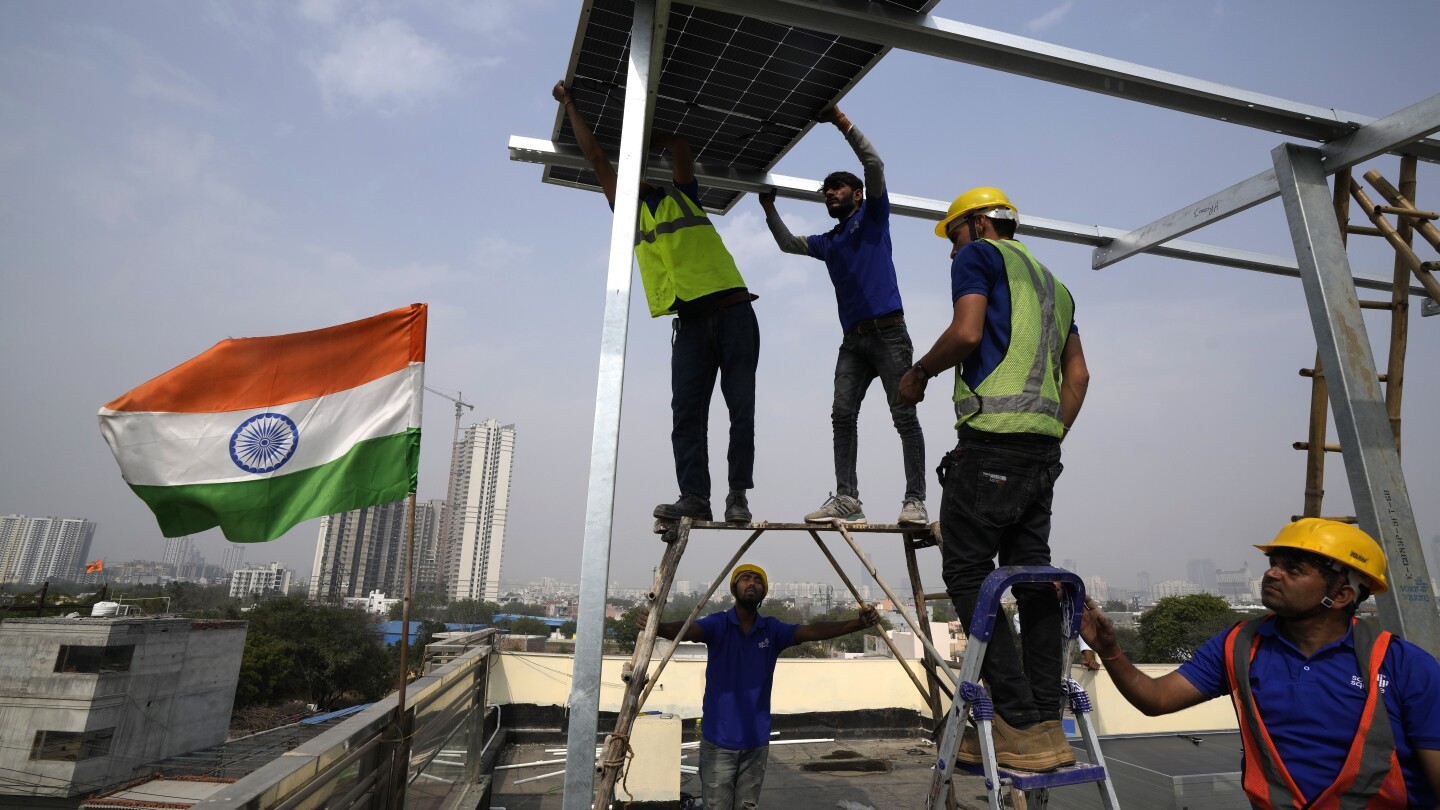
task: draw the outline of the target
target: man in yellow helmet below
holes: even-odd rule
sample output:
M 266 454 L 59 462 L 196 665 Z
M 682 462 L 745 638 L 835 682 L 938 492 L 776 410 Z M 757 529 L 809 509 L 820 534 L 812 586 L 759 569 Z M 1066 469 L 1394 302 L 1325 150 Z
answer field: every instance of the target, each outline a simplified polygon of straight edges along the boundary
M 676 502 L 657 505 L 654 517 L 673 521 L 685 517 L 706 521 L 712 520 L 708 443 L 709 408 L 717 376 L 729 412 L 728 485 L 724 520 L 733 523 L 751 523 L 747 491 L 753 487 L 755 399 L 755 380 L 760 344 L 758 324 L 751 303 L 758 297 L 750 293 L 730 253 L 698 202 L 701 196 L 689 142 L 676 136 L 655 135 L 655 143 L 670 152 L 673 159 L 673 187 L 663 188 L 642 182 L 635 253 L 652 318 L 674 313 L 671 366 L 672 448 L 680 494 Z M 615 204 L 616 172 L 575 102 L 571 91 L 561 80 L 553 87 L 552 96 L 563 105 L 572 131 L 612 208 Z
M 781 251 L 824 261 L 833 285 L 843 334 L 835 365 L 832 410 L 833 451 L 836 490 L 818 509 L 805 515 L 806 522 L 865 523 L 857 473 L 858 419 L 863 397 L 878 376 L 901 444 L 906 483 L 897 525 L 927 525 L 924 436 L 914 404 L 898 401 L 898 382 L 913 360 L 913 344 L 906 325 L 892 252 L 889 198 L 882 161 L 875 147 L 837 106 L 822 112 L 817 120 L 834 124 L 862 163 L 864 180 L 847 171 L 834 171 L 824 179 L 819 193 L 836 225 L 826 233 L 802 237 L 793 235 L 776 211 L 774 190 L 758 195 L 770 231 Z
M 768 757 L 771 721 L 771 695 L 777 659 L 785 648 L 811 641 L 827 640 L 880 624 L 880 617 L 874 605 L 861 605 L 854 620 L 792 624 L 758 614 L 758 607 L 768 592 L 768 577 L 760 566 L 748 563 L 737 566 L 731 574 L 730 591 L 736 602 L 731 609 L 700 618 L 686 630 L 684 641 L 704 642 L 708 647 L 699 766 L 704 806 L 708 810 L 737 810 L 757 807 Z M 663 622 L 657 632 L 663 638 L 674 639 L 682 630 L 683 622 Z M 648 616 L 648 610 L 637 611 L 636 624 L 643 629 Z
M 1358 527 L 1334 521 L 1307 517 L 1285 526 L 1271 544 L 1255 546 L 1267 555 L 1269 566 L 1262 579 L 1262 603 L 1273 613 L 1214 636 L 1175 671 L 1154 679 L 1138 670 L 1119 647 L 1113 625 L 1093 601 L 1088 599 L 1080 631 L 1096 651 L 1121 695 L 1149 716 L 1171 713 L 1226 694 L 1233 699 L 1244 747 L 1243 786 L 1254 808 L 1436 808 L 1440 799 L 1440 664 L 1425 650 L 1381 630 L 1375 622 L 1355 620 L 1356 608 L 1370 595 L 1388 590 L 1381 547 Z
M 900 383 L 901 401 L 920 402 L 928 379 L 955 366 L 954 397 L 958 443 L 940 464 L 943 576 L 961 622 L 970 627 L 982 583 L 999 558 L 1000 565 L 1049 565 L 1052 491 L 1062 469 L 1060 443 L 1081 409 L 1089 378 L 1069 290 L 1015 239 L 1018 211 L 999 189 L 981 186 L 958 196 L 934 232 L 950 241 L 952 321 L 925 355 L 906 372 Z M 1075 763 L 1060 723 L 1063 694 L 1062 639 L 1059 596 L 1051 583 L 1030 583 L 1013 587 L 1022 628 L 1023 668 L 1007 622 L 997 621 L 981 667 L 995 709 L 994 736 L 997 762 L 1009 768 L 1043 771 Z M 979 742 L 972 727 L 962 740 L 958 760 L 979 763 Z

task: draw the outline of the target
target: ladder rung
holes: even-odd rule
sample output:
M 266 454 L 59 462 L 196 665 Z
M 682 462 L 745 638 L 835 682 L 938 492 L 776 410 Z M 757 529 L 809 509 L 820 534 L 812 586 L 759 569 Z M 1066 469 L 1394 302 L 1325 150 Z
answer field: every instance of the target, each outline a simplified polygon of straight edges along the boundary
M 1323 446 L 1324 452 L 1342 452 L 1342 447 L 1338 444 L 1332 444 L 1328 443 Z M 1310 443 L 1307 441 L 1293 442 L 1292 447 L 1297 450 L 1310 450 Z
M 1309 378 L 1324 377 L 1323 371 L 1318 373 L 1313 369 L 1307 368 L 1303 368 L 1298 371 L 1300 376 Z M 1376 375 L 1379 382 L 1386 382 L 1388 379 L 1388 373 L 1381 373 Z M 1384 308 L 1388 309 L 1391 307 L 1387 304 Z
M 1377 228 L 1366 226 L 1351 225 L 1346 227 L 1347 233 L 1359 235 L 1383 236 L 1383 233 Z
M 939 593 L 930 593 L 924 594 L 925 601 L 950 601 L 949 593 L 941 592 Z
M 1396 302 L 1387 301 L 1366 300 L 1360 300 L 1359 304 L 1362 309 L 1385 310 L 1391 310 L 1397 308 Z
M 1434 212 L 1426 211 L 1410 208 L 1399 207 L 1387 205 L 1376 205 L 1375 208 L 1376 213 L 1381 213 L 1399 215 L 1416 219 L 1431 220 L 1440 219 L 1440 215 Z
M 1354 524 L 1358 523 L 1358 519 L 1354 516 L 1320 516 L 1320 519 L 1350 524 Z M 1301 515 L 1292 515 L 1290 520 L 1293 522 L 1308 517 Z

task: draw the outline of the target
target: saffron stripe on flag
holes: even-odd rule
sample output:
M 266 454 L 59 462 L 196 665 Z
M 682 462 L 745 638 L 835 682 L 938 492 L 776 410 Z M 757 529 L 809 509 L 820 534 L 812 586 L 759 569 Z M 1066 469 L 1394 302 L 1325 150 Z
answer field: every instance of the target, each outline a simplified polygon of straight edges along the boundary
M 213 412 L 247 410 L 312 399 L 362 385 L 424 360 L 427 308 L 422 304 L 414 304 L 361 320 L 309 332 L 222 341 L 198 356 L 124 394 L 103 407 L 113 411 L 183 412 Z
M 212 413 L 166 413 L 101 411 L 101 430 L 114 453 L 126 482 L 132 485 L 165 486 L 236 482 L 288 474 L 332 462 L 347 452 L 356 442 L 389 436 L 419 426 L 422 365 L 417 362 L 387 376 L 354 388 L 311 400 L 234 412 Z M 293 455 L 272 473 L 250 473 L 232 461 L 230 443 L 238 428 L 251 417 L 266 413 L 280 413 L 296 423 L 296 442 Z
M 414 490 L 418 469 L 420 430 L 411 428 L 400 434 L 358 443 L 350 451 L 331 463 L 284 475 L 232 483 L 167 486 L 131 485 L 132 490 L 150 506 L 165 537 L 195 534 L 218 525 L 230 542 L 262 542 L 276 539 L 298 523 L 308 519 L 399 500 Z M 409 475 L 396 475 L 399 470 L 407 470 Z

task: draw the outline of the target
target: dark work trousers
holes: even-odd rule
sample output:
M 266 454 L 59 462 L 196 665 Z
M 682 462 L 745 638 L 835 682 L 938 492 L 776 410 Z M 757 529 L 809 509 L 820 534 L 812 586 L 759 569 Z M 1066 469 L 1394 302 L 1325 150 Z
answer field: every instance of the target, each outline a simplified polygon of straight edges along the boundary
M 948 593 L 965 628 L 970 628 L 983 579 L 999 565 L 1051 565 L 1049 538 L 1054 484 L 1062 470 L 1059 439 L 1033 434 L 992 434 L 962 427 L 957 448 L 947 454 L 940 468 L 943 497 L 941 514 L 943 573 Z M 1023 659 L 1017 654 L 1009 621 L 999 612 L 981 669 L 996 710 L 1012 726 L 1022 727 L 1060 717 L 1063 691 L 1061 612 L 1058 595 L 1051 583 L 1032 583 L 1013 586 L 1021 623 Z
M 858 498 L 857 458 L 858 442 L 858 417 L 862 400 L 871 383 L 879 376 L 894 425 L 900 437 L 906 478 L 905 498 L 924 501 L 926 491 L 924 441 L 915 406 L 897 404 L 899 380 L 912 364 L 913 346 L 905 324 L 901 323 L 880 330 L 845 334 L 839 349 L 834 376 L 834 396 L 832 408 L 833 447 L 837 494 Z
M 728 459 L 728 481 L 730 489 L 745 490 L 753 488 L 755 400 L 755 378 L 760 346 L 758 323 L 751 303 L 742 302 L 693 317 L 676 318 L 673 325 L 671 370 L 672 392 L 672 445 L 680 493 L 697 495 L 708 500 L 711 494 L 708 448 L 709 409 L 718 373 L 730 420 Z

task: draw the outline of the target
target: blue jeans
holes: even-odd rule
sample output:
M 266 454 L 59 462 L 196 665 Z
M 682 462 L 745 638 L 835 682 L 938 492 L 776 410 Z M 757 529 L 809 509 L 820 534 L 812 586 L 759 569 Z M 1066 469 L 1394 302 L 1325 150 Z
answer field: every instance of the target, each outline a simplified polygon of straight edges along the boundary
M 706 810 L 752 810 L 757 807 L 768 759 L 768 745 L 753 749 L 735 750 L 720 747 L 702 738 L 699 750 L 699 774 L 702 786 L 702 797 Z
M 672 395 L 672 446 L 679 492 L 709 499 L 711 492 L 708 450 L 709 409 L 717 376 L 730 415 L 728 485 L 733 490 L 753 489 L 755 401 L 755 378 L 760 346 L 759 328 L 752 305 L 747 301 L 687 319 L 675 318 L 673 325 L 671 369 Z
M 948 593 L 965 628 L 971 625 L 983 579 L 996 568 L 994 558 L 998 555 L 1000 565 L 1051 565 L 1049 541 L 1054 483 L 1063 470 L 1058 439 L 1030 434 L 992 434 L 962 428 L 957 448 L 949 453 L 940 467 L 943 496 L 941 516 L 943 574 Z M 1023 662 L 1017 654 L 1009 622 L 1001 614 L 985 654 L 981 671 L 996 710 L 1010 725 L 1022 727 L 1060 717 L 1062 705 L 1061 610 L 1058 596 L 1051 583 L 1032 583 L 1013 586 L 1021 623 Z
M 924 441 L 915 406 L 897 404 L 899 379 L 912 364 L 913 346 L 904 323 L 876 331 L 845 334 L 839 349 L 834 376 L 834 396 L 832 408 L 833 444 L 837 494 L 858 498 L 857 461 L 858 439 L 858 418 L 861 402 L 872 381 L 879 376 L 886 396 L 893 423 L 900 436 L 906 480 L 905 498 L 923 501 L 926 494 Z

